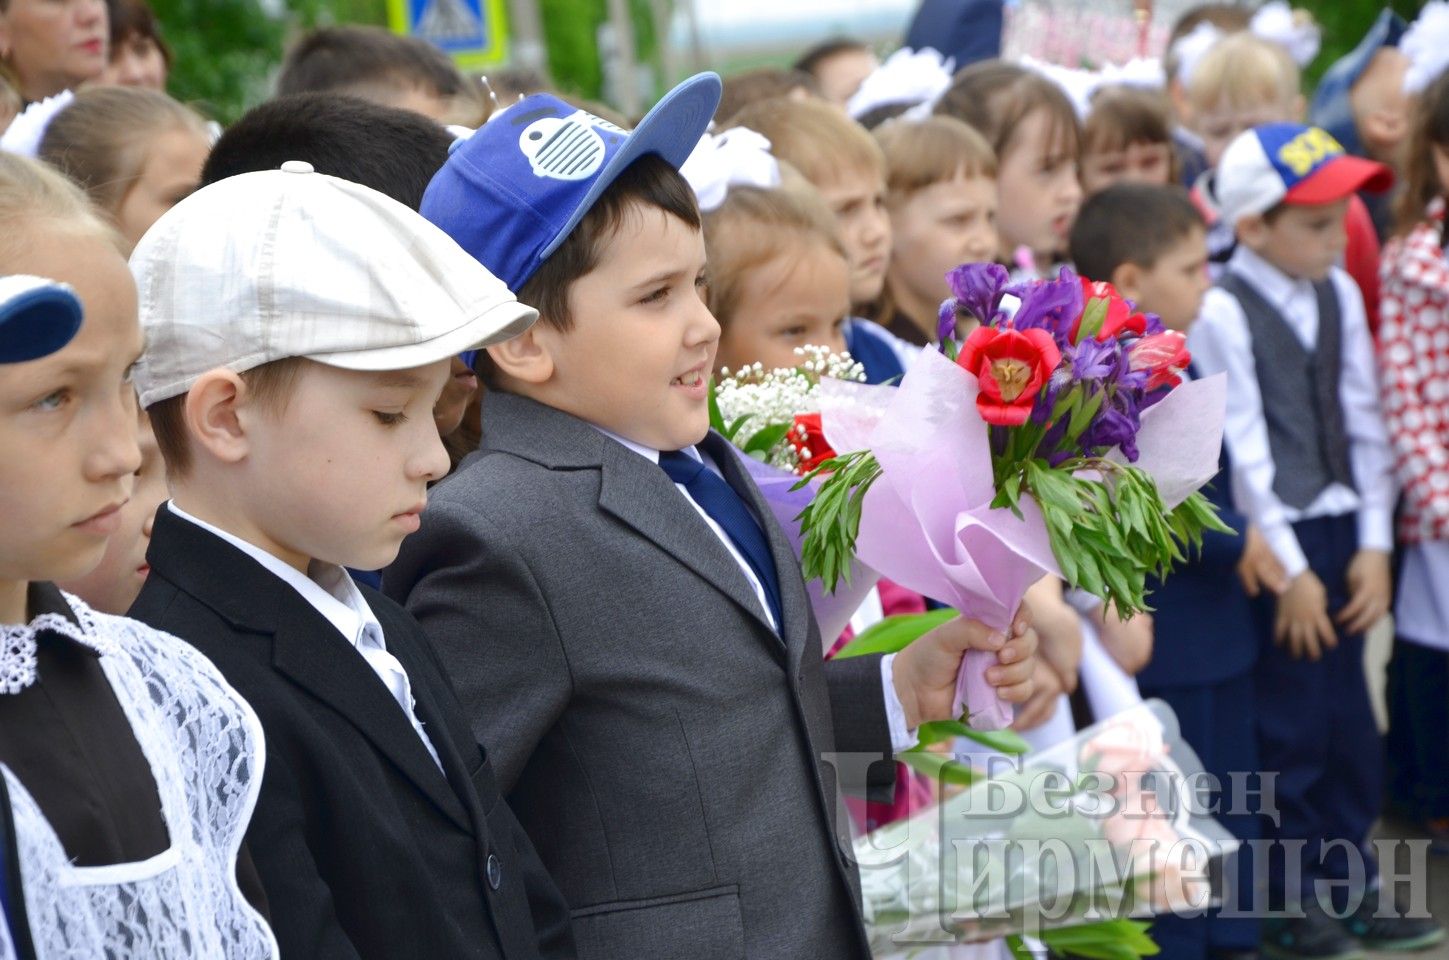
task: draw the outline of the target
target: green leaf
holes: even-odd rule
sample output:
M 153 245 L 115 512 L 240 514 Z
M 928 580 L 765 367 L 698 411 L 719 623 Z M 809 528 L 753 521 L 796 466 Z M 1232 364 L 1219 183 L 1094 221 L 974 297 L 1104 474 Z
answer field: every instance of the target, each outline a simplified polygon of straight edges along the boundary
M 925 722 L 918 729 L 918 742 L 911 752 L 923 750 L 927 746 L 960 737 L 967 738 L 999 752 L 1012 755 L 1024 753 L 1030 749 L 1029 744 L 1018 734 L 1008 729 L 988 731 L 975 730 L 961 720 Z
M 887 617 L 873 625 L 855 637 L 844 647 L 836 653 L 834 659 L 846 659 L 865 655 L 894 653 L 904 649 L 926 632 L 959 616 L 956 610 L 940 609 L 918 614 L 906 614 Z
M 754 433 L 744 445 L 742 449 L 748 454 L 767 454 L 779 443 L 783 440 L 793 425 L 789 423 L 779 423 L 766 426 Z
M 971 767 L 958 761 L 953 757 L 943 755 L 928 751 L 907 751 L 897 755 L 898 759 L 917 771 L 942 782 L 966 786 L 970 786 L 977 778 Z
M 1035 956 L 1031 950 L 1027 947 L 1023 939 L 1017 935 L 1011 935 L 1006 938 L 1007 946 L 1011 953 L 1013 960 L 1035 960 Z
M 712 375 L 708 382 L 707 397 L 707 404 L 710 428 L 723 435 L 727 439 L 732 439 L 731 435 L 726 433 L 722 415 L 717 401 L 717 381 Z

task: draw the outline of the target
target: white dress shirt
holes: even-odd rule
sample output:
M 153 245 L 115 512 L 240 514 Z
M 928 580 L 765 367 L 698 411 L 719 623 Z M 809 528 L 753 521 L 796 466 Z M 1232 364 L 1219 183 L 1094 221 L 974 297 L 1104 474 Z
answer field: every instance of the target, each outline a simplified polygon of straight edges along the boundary
M 307 576 L 263 549 L 182 510 L 173 501 L 167 505 L 173 514 L 206 530 L 245 553 L 294 589 L 335 628 L 362 657 L 392 695 L 438 766 L 442 769 L 440 758 L 416 713 L 416 704 L 404 666 L 386 648 L 382 627 L 345 568 L 335 565 L 312 560 Z
M 916 746 L 917 736 L 915 729 L 908 729 L 903 707 L 896 693 L 893 682 L 893 653 L 882 658 L 881 667 L 885 704 L 893 748 L 898 753 Z M 696 510 L 732 556 L 754 591 L 767 621 L 779 632 L 780 626 L 774 619 L 765 590 L 757 575 L 725 531 L 688 493 L 684 485 L 675 483 L 676 488 Z M 632 451 L 656 464 L 660 461 L 660 451 L 637 443 L 595 425 L 599 431 Z M 716 464 L 693 445 L 679 451 L 699 461 L 718 476 L 724 477 Z
M 1392 547 L 1392 518 L 1395 493 L 1392 455 L 1380 408 L 1374 345 L 1368 330 L 1360 291 L 1349 275 L 1335 267 L 1330 274 L 1339 301 L 1341 320 L 1341 366 L 1339 396 L 1357 492 L 1342 484 L 1330 484 L 1302 511 L 1284 504 L 1272 489 L 1275 472 L 1257 376 L 1250 331 L 1238 300 L 1220 288 L 1210 289 L 1187 340 L 1195 364 L 1203 375 L 1227 371 L 1229 380 L 1224 436 L 1232 459 L 1234 503 L 1259 528 L 1290 577 L 1295 577 L 1309 566 L 1290 524 L 1298 520 L 1356 513 L 1359 548 L 1389 551 Z M 1316 349 L 1319 320 L 1315 290 L 1310 282 L 1290 277 L 1241 244 L 1226 266 L 1248 282 L 1280 312 L 1303 346 L 1311 352 Z

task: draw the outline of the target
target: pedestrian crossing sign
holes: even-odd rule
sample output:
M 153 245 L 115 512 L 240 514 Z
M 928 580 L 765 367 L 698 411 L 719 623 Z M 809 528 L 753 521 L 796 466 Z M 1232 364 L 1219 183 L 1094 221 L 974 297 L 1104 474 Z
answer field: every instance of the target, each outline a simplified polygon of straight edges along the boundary
M 388 0 L 389 25 L 394 32 L 412 35 L 431 42 L 454 58 L 463 69 L 496 65 L 504 59 L 506 51 L 506 25 L 505 0 Z

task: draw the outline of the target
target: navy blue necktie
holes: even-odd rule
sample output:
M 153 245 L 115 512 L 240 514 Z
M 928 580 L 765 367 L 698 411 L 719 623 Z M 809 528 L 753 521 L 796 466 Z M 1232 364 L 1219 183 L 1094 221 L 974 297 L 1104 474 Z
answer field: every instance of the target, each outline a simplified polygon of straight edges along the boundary
M 725 532 L 749 565 L 764 589 L 778 630 L 784 631 L 778 576 L 766 535 L 743 499 L 728 483 L 698 460 L 682 452 L 661 452 L 660 466 L 672 481 L 683 486 L 689 495 Z

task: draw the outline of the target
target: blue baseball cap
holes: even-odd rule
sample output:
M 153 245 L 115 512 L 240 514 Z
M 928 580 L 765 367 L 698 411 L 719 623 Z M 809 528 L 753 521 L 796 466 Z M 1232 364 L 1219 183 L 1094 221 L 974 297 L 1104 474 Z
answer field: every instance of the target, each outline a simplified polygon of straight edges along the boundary
M 1394 173 L 1385 165 L 1346 153 L 1341 144 L 1323 129 L 1299 124 L 1278 123 L 1258 126 L 1239 135 L 1228 145 L 1210 181 L 1210 198 L 1227 222 L 1234 223 L 1243 216 L 1263 213 L 1281 203 L 1308 205 L 1335 202 L 1361 190 L 1378 193 L 1392 186 Z
M 425 191 L 420 211 L 510 288 L 516 292 L 565 239 L 602 194 L 632 162 L 647 154 L 657 154 L 677 170 L 694 150 L 717 109 L 722 88 L 718 75 L 706 72 L 686 80 L 665 95 L 631 132 L 545 93 L 527 97 L 498 114 L 466 140 L 459 141 Z
M 1351 89 L 1367 68 L 1375 53 L 1383 47 L 1397 47 L 1409 24 L 1400 15 L 1387 8 L 1382 11 L 1356 47 L 1333 64 L 1319 80 L 1309 113 L 1312 122 L 1330 133 L 1351 152 L 1360 153 L 1362 148 L 1352 110 Z
M 35 360 L 55 353 L 71 341 L 80 328 L 83 316 L 82 305 L 70 286 L 48 279 L 25 275 L 0 276 L 0 363 L 17 363 Z

